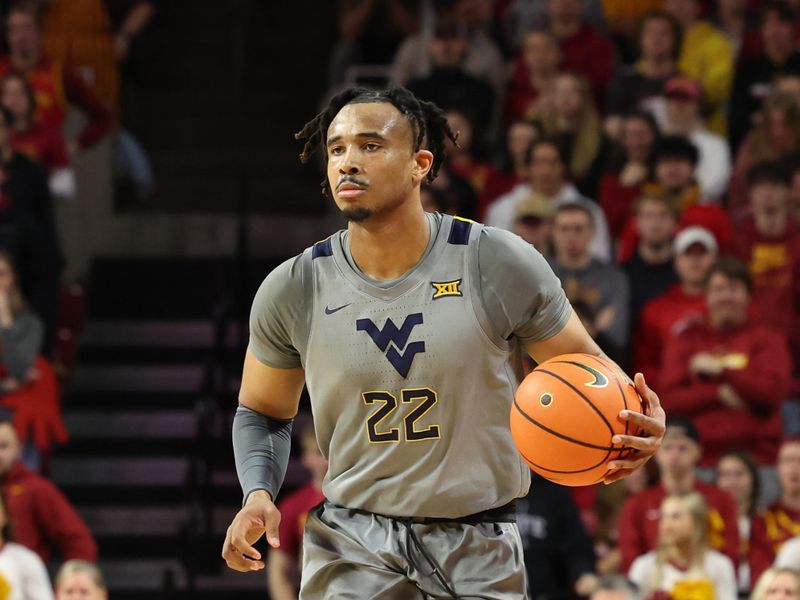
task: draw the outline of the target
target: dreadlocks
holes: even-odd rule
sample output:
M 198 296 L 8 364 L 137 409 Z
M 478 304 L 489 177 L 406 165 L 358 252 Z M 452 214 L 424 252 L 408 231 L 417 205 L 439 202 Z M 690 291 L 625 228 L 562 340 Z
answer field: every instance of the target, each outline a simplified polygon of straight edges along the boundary
M 345 105 L 359 103 L 388 102 L 397 108 L 410 122 L 415 136 L 414 152 L 419 151 L 424 146 L 431 151 L 434 157 L 432 166 L 427 175 L 429 182 L 434 180 L 445 157 L 445 142 L 448 137 L 456 146 L 458 134 L 453 132 L 442 110 L 434 103 L 420 100 L 410 91 L 401 87 L 378 91 L 358 87 L 347 89 L 332 98 L 327 107 L 306 124 L 301 131 L 295 134 L 295 139 L 306 139 L 300 159 L 305 164 L 319 147 L 325 148 L 327 131 L 334 118 Z M 328 195 L 329 188 L 327 178 L 322 181 L 322 193 Z

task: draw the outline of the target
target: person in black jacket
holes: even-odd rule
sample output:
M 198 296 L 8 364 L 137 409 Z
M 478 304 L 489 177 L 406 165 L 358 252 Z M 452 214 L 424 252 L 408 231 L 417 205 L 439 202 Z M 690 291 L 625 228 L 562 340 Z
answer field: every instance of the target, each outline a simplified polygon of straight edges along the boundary
M 594 573 L 595 558 L 592 542 L 584 528 L 576 505 L 568 489 L 532 473 L 532 483 L 528 495 L 517 500 L 517 522 L 522 542 L 528 578 L 529 594 L 532 600 L 551 600 L 570 599 L 588 595 L 596 585 L 597 579 Z

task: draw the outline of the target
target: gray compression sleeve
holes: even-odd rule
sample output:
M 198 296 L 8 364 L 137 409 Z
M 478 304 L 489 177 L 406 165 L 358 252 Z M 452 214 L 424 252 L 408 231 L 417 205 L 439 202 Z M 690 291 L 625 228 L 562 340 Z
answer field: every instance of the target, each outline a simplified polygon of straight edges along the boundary
M 243 491 L 245 503 L 250 493 L 257 490 L 266 490 L 274 500 L 282 484 L 287 470 L 291 445 L 292 420 L 284 420 L 271 418 L 243 406 L 238 406 L 233 421 L 233 443 L 236 471 Z

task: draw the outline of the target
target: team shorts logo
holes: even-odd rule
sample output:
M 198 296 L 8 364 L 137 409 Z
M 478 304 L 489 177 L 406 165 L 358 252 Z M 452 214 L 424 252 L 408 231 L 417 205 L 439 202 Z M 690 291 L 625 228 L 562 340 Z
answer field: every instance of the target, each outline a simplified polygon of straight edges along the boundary
M 459 297 L 463 296 L 461 288 L 462 279 L 446 282 L 430 282 L 435 291 L 432 297 L 432 301 L 443 297 L 455 296 Z
M 408 343 L 409 338 L 415 326 L 423 323 L 423 313 L 413 313 L 406 317 L 399 330 L 390 317 L 380 330 L 371 319 L 357 319 L 356 324 L 357 331 L 365 331 L 402 377 L 407 377 L 415 355 L 425 351 L 425 343 L 421 341 Z

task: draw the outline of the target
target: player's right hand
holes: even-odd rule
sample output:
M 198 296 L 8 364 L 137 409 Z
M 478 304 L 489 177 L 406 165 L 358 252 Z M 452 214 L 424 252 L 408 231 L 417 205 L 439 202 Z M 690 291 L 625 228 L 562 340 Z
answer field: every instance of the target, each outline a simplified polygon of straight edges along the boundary
M 279 547 L 278 527 L 281 519 L 280 513 L 267 492 L 259 490 L 250 494 L 243 508 L 237 513 L 227 531 L 226 538 L 223 546 L 222 557 L 231 569 L 242 572 L 255 571 L 265 569 L 265 564 L 259 552 L 252 545 L 265 534 L 269 545 L 275 548 Z

